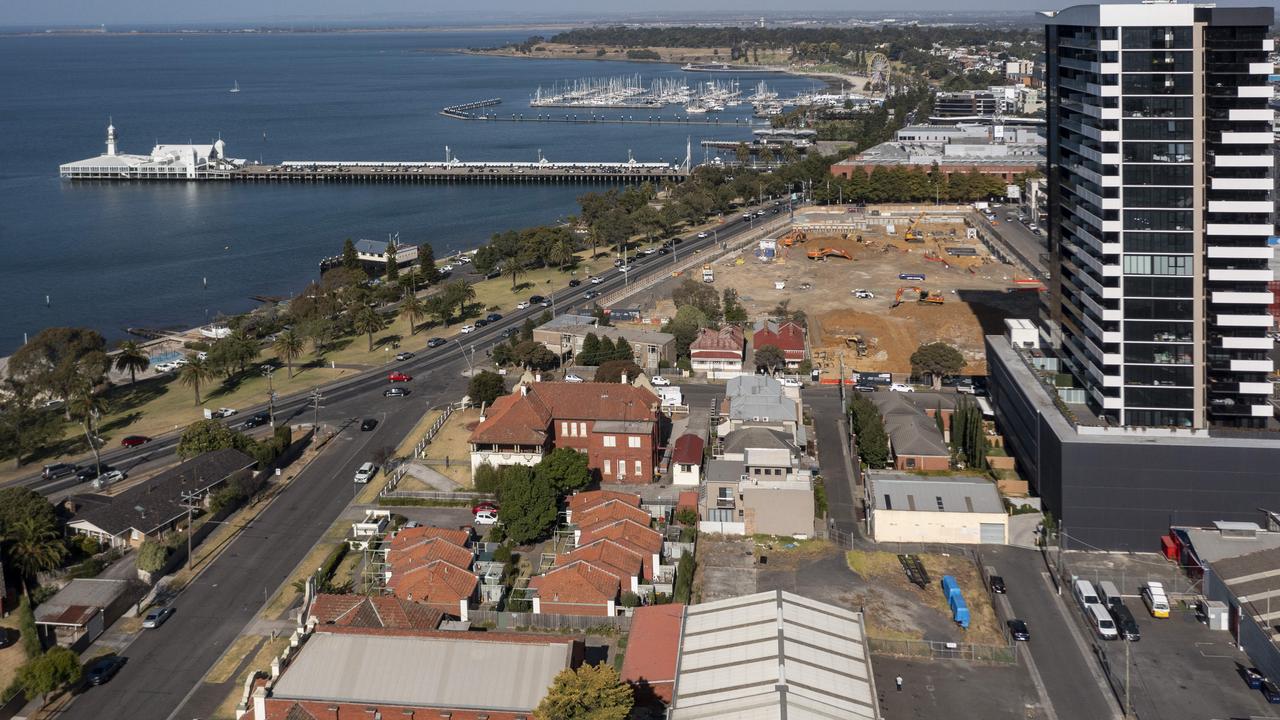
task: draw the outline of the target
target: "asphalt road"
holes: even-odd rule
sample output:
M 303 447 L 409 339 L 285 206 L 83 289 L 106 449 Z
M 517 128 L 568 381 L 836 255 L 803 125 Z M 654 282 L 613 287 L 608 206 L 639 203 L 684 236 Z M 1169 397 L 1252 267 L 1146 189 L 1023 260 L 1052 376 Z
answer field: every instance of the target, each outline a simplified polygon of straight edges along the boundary
M 355 423 L 347 427 L 173 603 L 178 612 L 160 629 L 143 632 L 122 654 L 130 661 L 108 685 L 90 689 L 59 716 L 68 720 L 161 720 L 208 717 L 219 698 L 191 697 L 203 676 L 270 598 L 354 496 L 354 470 L 380 447 L 397 445 L 431 406 L 460 397 L 466 390 L 466 363 L 459 345 L 453 342 L 395 366 L 414 376 L 408 398 L 384 398 L 381 391 L 388 385 L 381 369 L 324 388 L 319 415 L 322 424 L 335 424 L 351 418 L 382 417 L 376 430 L 363 434 Z M 506 314 L 503 320 L 458 339 L 481 350 L 498 340 L 504 327 L 518 327 L 525 318 L 542 313 L 542 307 Z M 103 460 L 116 465 L 171 452 L 177 438 L 159 439 L 140 450 L 114 451 Z M 621 273 L 613 272 L 605 284 L 560 290 L 557 294 L 558 309 L 579 299 L 590 288 L 608 292 L 622 285 Z M 312 412 L 305 397 L 277 403 L 277 423 L 298 416 L 308 421 Z M 633 281 L 655 272 L 665 272 L 664 256 L 655 254 L 637 259 L 630 274 Z M 719 240 L 734 237 L 747 226 L 738 216 L 720 227 Z M 681 251 L 707 246 L 713 240 L 686 239 Z M 33 477 L 32 484 L 45 491 L 50 485 Z M 264 408 L 241 410 L 242 417 Z
M 978 223 L 989 233 L 996 235 L 1009 245 L 1026 260 L 1030 262 L 1043 273 L 1049 272 L 1046 255 L 1047 251 L 1047 239 L 1037 232 L 1033 232 L 1025 225 L 1017 220 L 1010 222 L 1005 220 L 1006 214 L 1017 211 L 1012 205 L 1005 206 L 991 210 L 996 213 L 999 224 L 993 226 L 980 213 L 976 213 Z
M 829 517 L 833 519 L 837 530 L 855 535 L 860 535 L 856 509 L 858 496 L 854 478 L 850 477 L 845 462 L 842 447 L 848 441 L 840 421 L 843 414 L 838 388 L 834 386 L 811 386 L 803 391 L 804 402 L 808 404 L 814 417 L 817 437 L 818 460 L 826 491 Z
M 1007 598 L 1016 617 L 1027 622 L 1031 640 L 1027 645 L 1056 714 L 1060 720 L 1104 720 L 1119 716 L 1119 706 L 1099 683 L 1090 664 L 1095 659 L 1084 654 L 1071 632 L 1071 619 L 1064 614 L 1075 611 L 1068 594 L 1059 599 L 1046 575 L 1047 570 L 1038 551 L 1006 546 L 983 546 L 984 563 L 995 568 L 995 573 L 1003 577 L 1008 589 Z

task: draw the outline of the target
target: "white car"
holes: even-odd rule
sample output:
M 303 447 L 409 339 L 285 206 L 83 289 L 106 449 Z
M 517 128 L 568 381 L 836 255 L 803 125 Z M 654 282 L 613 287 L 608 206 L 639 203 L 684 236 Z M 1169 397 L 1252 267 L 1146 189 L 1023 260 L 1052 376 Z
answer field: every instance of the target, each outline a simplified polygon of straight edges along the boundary
M 97 477 L 92 484 L 94 488 L 101 489 L 127 478 L 127 474 L 120 470 L 111 470 Z
M 369 482 L 378 472 L 378 466 L 371 462 L 365 462 L 356 471 L 354 478 L 354 483 L 364 484 Z
M 451 264 L 447 264 L 439 268 L 441 272 L 452 272 L 455 268 L 455 266 Z
M 605 282 L 605 278 L 600 276 L 590 277 L 590 284 L 600 284 Z
M 467 334 L 475 331 L 476 329 L 475 325 L 471 324 L 467 324 L 460 328 L 460 333 Z
M 586 381 L 583 378 L 575 374 L 570 373 L 565 376 L 564 381 L 570 383 L 582 383 Z
M 498 515 L 497 511 L 489 509 L 484 509 L 474 514 L 474 524 L 485 526 L 497 524 L 498 520 Z
M 633 268 L 629 265 L 623 265 L 618 267 L 618 271 L 625 273 L 630 272 Z
M 709 235 L 708 233 L 704 231 L 705 232 L 699 232 L 696 237 L 699 239 L 704 239 L 710 236 Z
M 519 310 L 527 309 L 530 305 L 528 301 L 521 301 L 516 305 L 516 309 Z
M 862 299 L 872 299 L 876 296 L 871 291 L 864 289 L 859 288 L 851 291 L 853 295 L 857 298 Z
M 671 381 L 665 377 L 658 375 L 654 375 L 650 380 L 651 384 L 655 386 L 671 386 Z
M 804 384 L 800 380 L 792 378 L 782 378 L 778 380 L 783 387 L 803 388 Z
M 911 385 L 900 383 L 894 383 L 890 385 L 889 390 L 893 392 L 899 392 L 912 393 L 916 391 Z
M 640 251 L 640 254 L 648 256 L 657 253 L 657 248 L 650 247 L 644 250 Z
M 171 362 L 164 362 L 153 366 L 155 371 L 158 373 L 167 373 L 175 371 L 178 366 Z

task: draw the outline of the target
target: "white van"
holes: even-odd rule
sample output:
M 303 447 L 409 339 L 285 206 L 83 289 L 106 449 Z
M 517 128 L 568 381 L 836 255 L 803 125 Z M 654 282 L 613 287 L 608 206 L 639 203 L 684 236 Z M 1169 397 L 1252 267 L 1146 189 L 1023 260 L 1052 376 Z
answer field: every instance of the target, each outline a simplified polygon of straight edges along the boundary
M 1074 592 L 1077 600 L 1081 606 L 1086 608 L 1090 605 L 1096 605 L 1101 603 L 1091 583 L 1086 580 L 1076 580 L 1074 583 Z
M 1118 636 L 1116 626 L 1114 620 L 1108 611 L 1100 604 L 1095 603 L 1086 606 L 1086 616 L 1092 626 L 1099 636 L 1101 638 L 1105 640 L 1115 640 Z
M 371 462 L 364 462 L 358 469 L 354 477 L 354 482 L 362 484 L 368 483 L 376 474 L 378 470 L 378 466 Z
M 1097 587 L 1100 601 L 1105 607 L 1110 608 L 1123 604 L 1122 597 L 1116 586 L 1110 581 L 1101 581 Z

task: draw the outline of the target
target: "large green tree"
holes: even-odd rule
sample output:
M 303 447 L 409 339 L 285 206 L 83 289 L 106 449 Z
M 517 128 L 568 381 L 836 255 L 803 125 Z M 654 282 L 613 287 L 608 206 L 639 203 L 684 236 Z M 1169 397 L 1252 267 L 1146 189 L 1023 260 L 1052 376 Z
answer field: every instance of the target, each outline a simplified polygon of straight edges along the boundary
M 756 368 L 764 368 L 771 374 L 781 367 L 785 364 L 785 357 L 783 352 L 776 345 L 766 344 L 755 349 L 754 354 L 754 360 Z
M 482 371 L 471 378 L 468 387 L 468 394 L 473 404 L 481 404 L 490 405 L 495 400 L 506 392 L 504 381 L 499 374 L 488 371 Z
M 29 397 L 16 396 L 0 406 L 0 458 L 14 460 L 19 466 L 35 452 L 46 445 L 59 439 L 62 435 L 64 421 L 60 416 L 49 410 L 35 407 Z
M 27 384 L 35 391 L 46 393 L 57 399 L 66 399 L 84 376 L 85 368 L 98 368 L 98 377 L 93 379 L 96 385 L 109 365 L 105 350 L 105 339 L 96 331 L 84 328 L 54 327 L 43 330 L 21 347 L 10 358 L 7 366 L 9 377 Z
M 423 281 L 429 285 L 435 284 L 439 282 L 442 274 L 436 263 L 433 247 L 428 243 L 424 243 L 419 246 L 418 260 Z
M 206 419 L 196 421 L 187 426 L 181 434 L 177 448 L 177 454 L 183 458 L 190 458 L 209 452 L 222 449 L 233 448 L 251 454 L 255 444 L 252 439 L 239 432 L 233 430 L 216 420 Z
M 344 240 L 342 255 L 342 267 L 351 270 L 361 270 L 360 263 L 354 243 L 350 237 Z
M 962 370 L 965 364 L 964 356 L 955 348 L 943 342 L 934 342 L 920 345 L 910 358 L 913 371 L 918 374 L 927 374 L 931 376 L 932 385 L 935 390 L 940 389 L 942 380 L 944 376 L 955 374 Z
M 591 482 L 591 472 L 588 466 L 588 455 L 571 448 L 557 448 L 547 455 L 534 468 L 535 481 L 552 486 L 558 494 L 562 496 L 586 487 Z
M 19 668 L 15 680 L 16 685 L 21 688 L 28 701 L 38 697 L 45 698 L 51 693 L 66 688 L 70 688 L 80 682 L 83 676 L 83 668 L 79 656 L 67 647 L 57 646 L 32 659 Z
M 546 537 L 554 525 L 557 517 L 557 494 L 554 487 L 548 483 L 540 482 L 536 479 L 532 468 L 521 466 L 511 466 L 503 471 L 504 478 L 499 491 L 500 508 L 499 517 L 509 538 L 518 544 L 525 545 Z
M 584 664 L 576 669 L 568 668 L 559 673 L 533 713 L 536 720 L 627 720 L 635 703 L 632 689 L 611 665 L 603 663 L 597 665 Z
M 858 452 L 864 463 L 873 468 L 881 468 L 887 464 L 889 457 L 888 437 L 884 427 L 882 416 L 877 406 L 870 400 L 861 394 L 855 394 L 849 404 L 850 418 L 856 438 Z
M 136 373 L 144 371 L 150 366 L 150 359 L 138 342 L 130 340 L 121 343 L 115 357 L 114 364 L 115 369 L 122 372 L 127 371 L 130 375 L 130 384 L 136 383 Z

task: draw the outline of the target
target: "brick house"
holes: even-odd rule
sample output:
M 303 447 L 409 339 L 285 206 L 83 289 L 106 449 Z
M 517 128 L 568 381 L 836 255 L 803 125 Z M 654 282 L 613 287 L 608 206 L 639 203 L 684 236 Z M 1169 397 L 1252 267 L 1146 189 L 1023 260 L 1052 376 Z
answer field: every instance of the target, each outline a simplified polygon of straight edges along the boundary
M 475 554 L 470 546 L 471 535 L 468 531 L 431 527 L 417 527 L 401 530 L 391 537 L 386 554 L 385 584 L 394 597 L 429 607 L 451 616 L 466 618 L 470 601 L 474 598 L 480 581 L 471 570 Z
M 782 351 L 785 362 L 787 368 L 796 369 L 807 358 L 805 329 L 797 323 L 789 321 L 780 323 L 770 320 L 757 322 L 752 340 L 752 349 L 758 351 L 762 346 L 771 345 L 777 347 Z
M 592 383 L 537 382 L 518 386 L 514 392 L 495 401 L 469 437 L 473 473 L 480 465 L 534 465 L 555 448 L 568 447 L 587 454 L 589 467 L 597 471 L 605 482 L 648 483 L 653 479 L 657 462 L 661 417 L 658 397 L 646 388 L 616 383 Z
M 529 581 L 529 587 L 537 592 L 532 602 L 534 613 L 598 616 L 612 616 L 616 614 L 617 601 L 621 590 L 621 583 L 616 575 L 585 560 L 579 560 L 555 568 Z
M 718 330 L 702 327 L 698 336 L 690 346 L 690 361 L 692 371 L 713 379 L 726 379 L 736 377 L 743 374 L 745 339 L 742 329 L 734 325 L 728 325 Z
M 437 609 L 391 596 L 373 596 L 346 594 L 318 594 L 312 601 L 307 615 L 308 621 L 320 626 L 436 630 L 444 618 L 444 613 Z

